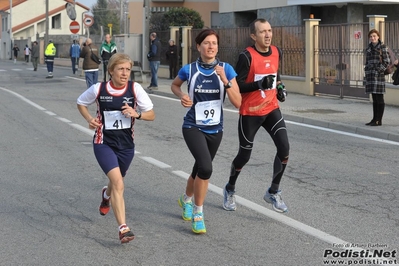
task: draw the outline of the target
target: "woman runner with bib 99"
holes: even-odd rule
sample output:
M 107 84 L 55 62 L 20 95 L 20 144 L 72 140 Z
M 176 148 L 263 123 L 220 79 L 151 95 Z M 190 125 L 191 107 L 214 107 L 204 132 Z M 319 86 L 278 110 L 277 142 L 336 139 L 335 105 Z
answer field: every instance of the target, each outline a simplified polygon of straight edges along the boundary
M 150 121 L 154 120 L 155 116 L 152 102 L 142 87 L 137 83 L 129 81 L 131 70 L 133 64 L 131 59 L 126 54 L 118 53 L 111 57 L 108 63 L 108 70 L 111 80 L 107 82 L 98 83 L 93 85 L 80 95 L 77 101 L 78 110 L 89 124 L 89 128 L 95 129 L 93 141 L 93 147 L 96 158 L 100 166 L 109 179 L 108 185 L 103 188 L 101 193 L 102 199 L 99 209 L 101 215 L 105 215 L 109 212 L 111 203 L 114 214 L 119 227 L 119 236 L 121 243 L 126 243 L 134 239 L 134 235 L 126 224 L 125 217 L 125 204 L 123 195 L 124 189 L 124 177 L 133 159 L 135 147 L 134 143 L 133 126 L 136 119 Z M 96 118 L 92 117 L 87 107 L 95 102 L 97 103 L 97 113 Z
M 227 63 L 220 62 L 217 57 L 219 38 L 218 34 L 213 30 L 209 29 L 205 29 L 198 34 L 195 40 L 197 49 L 201 53 L 197 61 L 186 65 L 179 71 L 178 75 L 172 83 L 171 89 L 175 95 L 181 99 L 181 104 L 188 109 L 184 119 L 182 132 L 186 143 L 195 160 L 191 175 L 188 179 L 185 192 L 178 200 L 179 205 L 183 208 L 183 212 L 182 216 L 184 220 L 192 221 L 192 232 L 199 234 L 206 233 L 206 228 L 204 223 L 203 206 L 207 191 L 209 179 L 212 173 L 212 162 L 222 140 L 223 128 L 223 103 L 227 92 L 230 102 L 238 109 L 241 103 L 241 97 L 237 83 L 235 78 L 237 75 L 232 66 Z M 188 88 L 188 94 L 182 92 L 181 86 L 187 80 Z M 194 205 L 191 198 L 194 197 Z

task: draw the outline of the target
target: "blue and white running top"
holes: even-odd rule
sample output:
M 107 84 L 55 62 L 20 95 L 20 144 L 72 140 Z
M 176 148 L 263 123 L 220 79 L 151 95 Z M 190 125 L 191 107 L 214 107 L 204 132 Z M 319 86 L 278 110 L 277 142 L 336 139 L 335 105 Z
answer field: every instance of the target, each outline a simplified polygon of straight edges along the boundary
M 188 87 L 188 94 L 193 103 L 193 104 L 188 110 L 184 118 L 183 128 L 197 127 L 198 128 L 206 133 L 217 133 L 223 129 L 223 103 L 225 99 L 226 92 L 224 88 L 224 85 L 214 69 L 204 69 L 196 62 L 193 63 L 185 65 L 178 73 L 179 78 L 183 81 L 187 81 Z M 226 76 L 229 81 L 238 76 L 232 66 L 227 63 L 219 63 L 225 70 Z

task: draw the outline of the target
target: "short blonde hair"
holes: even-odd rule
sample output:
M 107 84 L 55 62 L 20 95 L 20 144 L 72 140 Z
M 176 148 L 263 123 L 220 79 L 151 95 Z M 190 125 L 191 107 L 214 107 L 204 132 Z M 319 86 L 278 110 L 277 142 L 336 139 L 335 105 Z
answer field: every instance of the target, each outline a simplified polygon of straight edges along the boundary
M 130 57 L 126 54 L 122 53 L 117 53 L 113 55 L 112 55 L 108 62 L 108 65 L 107 70 L 109 74 L 111 70 L 112 72 L 116 66 L 117 65 L 125 63 L 130 63 L 130 67 L 134 66 L 133 65 L 133 62 Z

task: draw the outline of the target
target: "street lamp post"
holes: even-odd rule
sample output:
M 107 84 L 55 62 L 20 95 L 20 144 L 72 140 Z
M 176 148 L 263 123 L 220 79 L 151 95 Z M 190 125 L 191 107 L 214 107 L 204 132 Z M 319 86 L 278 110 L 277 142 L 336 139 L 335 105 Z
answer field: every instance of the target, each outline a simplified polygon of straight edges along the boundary
M 124 28 L 124 32 L 125 34 L 129 34 L 128 27 L 128 22 L 129 12 L 124 12 L 124 21 L 125 19 Z
M 9 21 L 10 27 L 10 34 L 9 32 L 10 40 L 10 60 L 12 60 L 12 56 L 13 52 L 12 54 L 13 44 L 13 40 L 12 23 L 12 0 L 10 0 L 10 23 Z
M 47 45 L 49 40 L 49 35 L 48 37 L 49 33 L 49 0 L 46 0 L 45 5 L 45 38 L 44 42 L 45 40 L 45 45 Z
M 150 46 L 149 39 L 149 22 L 151 13 L 150 8 L 150 0 L 143 0 L 143 14 L 144 18 L 143 29 L 143 36 L 142 41 L 143 43 L 142 48 L 143 46 L 142 59 L 142 64 L 144 69 L 148 70 L 149 68 L 149 63 L 146 56 L 149 49 L 149 44 Z

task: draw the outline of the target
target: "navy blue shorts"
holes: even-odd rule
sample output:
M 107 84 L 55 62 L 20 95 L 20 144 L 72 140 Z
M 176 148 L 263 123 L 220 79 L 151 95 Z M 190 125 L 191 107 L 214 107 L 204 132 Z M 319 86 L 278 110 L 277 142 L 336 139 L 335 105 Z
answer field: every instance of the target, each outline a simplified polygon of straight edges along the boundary
M 134 148 L 132 149 L 117 150 L 105 144 L 93 144 L 93 148 L 95 156 L 100 166 L 106 175 L 110 170 L 111 170 L 119 166 L 122 177 L 124 177 L 133 159 L 134 155 Z

